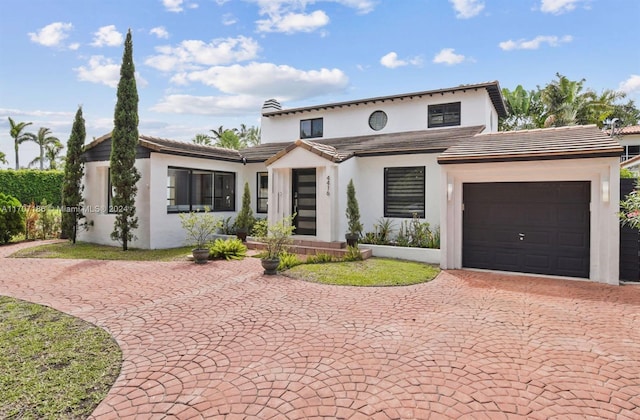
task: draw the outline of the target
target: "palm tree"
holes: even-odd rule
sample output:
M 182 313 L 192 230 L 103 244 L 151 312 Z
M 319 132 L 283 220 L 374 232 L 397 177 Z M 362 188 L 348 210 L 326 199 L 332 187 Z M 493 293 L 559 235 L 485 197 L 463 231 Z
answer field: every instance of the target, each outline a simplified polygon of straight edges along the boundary
M 541 91 L 541 99 L 546 108 L 546 112 L 545 127 L 558 127 L 579 124 L 579 117 L 588 114 L 587 108 L 592 96 L 592 91 L 583 92 L 584 79 L 577 81 L 572 81 L 559 73 L 555 73 L 558 79 L 551 82 Z
M 41 171 L 43 168 L 44 161 L 49 161 L 49 170 L 53 170 L 58 169 L 58 163 L 64 161 L 64 157 L 59 156 L 64 146 L 60 141 L 56 139 L 56 141 L 51 142 L 45 145 L 43 153 L 43 156 L 37 157 L 29 163 L 29 167 L 39 162 Z
M 0 153 L 0 163 L 7 164 L 8 164 L 8 160 L 7 162 L 5 153 L 1 152 Z
M 192 140 L 192 142 L 196 144 L 207 145 L 211 145 L 212 139 L 210 135 L 200 133 L 195 135 L 195 136 Z
M 527 91 L 519 84 L 515 90 L 511 91 L 507 88 L 501 89 L 507 106 L 508 116 L 500 121 L 500 130 L 506 131 L 524 129 L 542 128 L 544 124 L 543 109 L 540 91 Z
M 64 165 L 65 157 L 60 155 L 64 147 L 62 143 L 58 141 L 47 145 L 45 148 L 45 157 L 49 162 L 49 169 L 54 170 L 59 169 L 57 164 L 62 163 Z
M 215 146 L 223 148 L 239 150 L 246 147 L 246 143 L 244 143 L 236 133 L 236 130 L 227 129 L 223 131 L 221 135 L 216 139 Z
M 18 170 L 19 168 L 19 145 L 24 142 L 30 139 L 27 135 L 29 133 L 23 133 L 22 130 L 27 126 L 32 124 L 32 122 L 24 123 L 26 122 L 21 122 L 16 124 L 12 118 L 8 117 L 10 125 L 10 136 L 14 139 L 15 157 L 15 169 Z
M 51 134 L 51 130 L 45 127 L 41 127 L 38 131 L 38 134 L 28 133 L 25 134 L 29 140 L 34 142 L 38 144 L 40 152 L 39 157 L 33 160 L 30 165 L 35 163 L 35 162 L 39 161 L 40 165 L 40 170 L 44 170 L 45 148 L 49 145 L 58 144 L 62 145 L 59 139 Z
M 241 124 L 240 131 L 239 129 L 238 135 L 243 143 L 247 146 L 255 146 L 260 144 L 261 140 L 261 133 L 260 128 L 253 126 L 252 125 L 249 129 L 245 124 Z

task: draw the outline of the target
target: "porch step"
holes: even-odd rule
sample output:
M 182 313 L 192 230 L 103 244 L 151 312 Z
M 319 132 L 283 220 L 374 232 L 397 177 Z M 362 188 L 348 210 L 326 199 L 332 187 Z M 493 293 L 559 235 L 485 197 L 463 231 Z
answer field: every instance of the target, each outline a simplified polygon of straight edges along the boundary
M 348 250 L 345 242 L 329 242 L 306 240 L 300 240 L 296 239 L 288 247 L 288 252 L 300 255 L 311 255 L 326 254 L 334 257 L 341 258 L 348 252 Z M 264 244 L 260 242 L 251 240 L 247 240 L 246 245 L 249 249 L 261 250 L 265 248 Z M 372 249 L 359 249 L 363 259 L 366 259 L 372 256 Z

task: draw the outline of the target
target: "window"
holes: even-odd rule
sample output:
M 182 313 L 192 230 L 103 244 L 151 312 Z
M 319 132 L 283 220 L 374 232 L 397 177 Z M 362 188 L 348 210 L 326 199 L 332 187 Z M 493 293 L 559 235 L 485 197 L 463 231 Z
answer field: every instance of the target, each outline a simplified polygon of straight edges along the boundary
M 382 129 L 386 126 L 387 122 L 387 114 L 383 111 L 379 110 L 372 113 L 369 118 L 369 125 L 373 130 L 378 131 Z
M 257 174 L 257 213 L 267 213 L 268 207 L 268 202 L 267 204 L 268 196 L 268 172 L 261 172 Z
M 106 209 L 107 213 L 116 213 L 112 210 L 114 210 L 113 201 L 114 193 L 114 189 L 112 185 L 110 168 L 107 168 L 107 207 Z
M 235 211 L 235 173 L 215 172 L 191 169 L 169 168 L 167 182 L 167 212 L 182 212 L 203 210 L 207 207 L 214 211 Z
M 460 113 L 461 105 L 459 102 L 445 104 L 431 105 L 428 108 L 428 128 L 438 127 L 455 126 L 460 125 L 461 120 Z
M 638 145 L 625 145 L 624 148 L 623 154 L 621 157 L 621 161 L 624 161 L 632 158 L 636 156 L 640 155 L 640 146 Z
M 214 191 L 214 202 L 213 211 L 235 211 L 235 173 L 215 172 L 214 175 L 215 184 Z
M 384 216 L 388 217 L 411 218 L 415 215 L 420 218 L 425 218 L 425 166 L 419 167 L 406 167 L 384 168 Z
M 303 139 L 308 138 L 323 137 L 323 118 L 315 118 L 317 119 L 300 120 L 300 138 Z

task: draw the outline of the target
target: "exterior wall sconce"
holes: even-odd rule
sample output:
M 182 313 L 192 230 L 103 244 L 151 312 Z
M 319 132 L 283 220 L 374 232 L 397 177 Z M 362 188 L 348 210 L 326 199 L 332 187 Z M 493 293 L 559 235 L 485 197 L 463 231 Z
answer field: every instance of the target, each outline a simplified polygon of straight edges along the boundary
M 602 202 L 607 203 L 610 201 L 610 185 L 609 180 L 603 180 L 601 185 L 602 191 Z
M 452 183 L 448 183 L 447 186 L 447 200 L 450 201 L 451 201 L 452 197 L 453 197 L 453 193 L 454 187 Z
M 327 188 L 326 195 L 329 196 L 330 196 L 330 176 L 327 176 L 327 182 L 326 180 Z

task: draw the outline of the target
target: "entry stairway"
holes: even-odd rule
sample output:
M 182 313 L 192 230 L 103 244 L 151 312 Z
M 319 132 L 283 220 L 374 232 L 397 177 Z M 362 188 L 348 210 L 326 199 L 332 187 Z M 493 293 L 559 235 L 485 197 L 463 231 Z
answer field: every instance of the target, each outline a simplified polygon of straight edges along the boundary
M 329 242 L 301 239 L 293 239 L 292 243 L 288 247 L 287 252 L 305 256 L 310 255 L 326 254 L 338 258 L 342 258 L 348 251 L 346 242 L 341 242 L 337 241 L 333 242 Z M 259 250 L 264 249 L 265 245 L 262 243 L 248 238 L 246 245 L 249 249 Z M 360 253 L 363 259 L 366 259 L 372 256 L 372 250 L 360 248 Z

